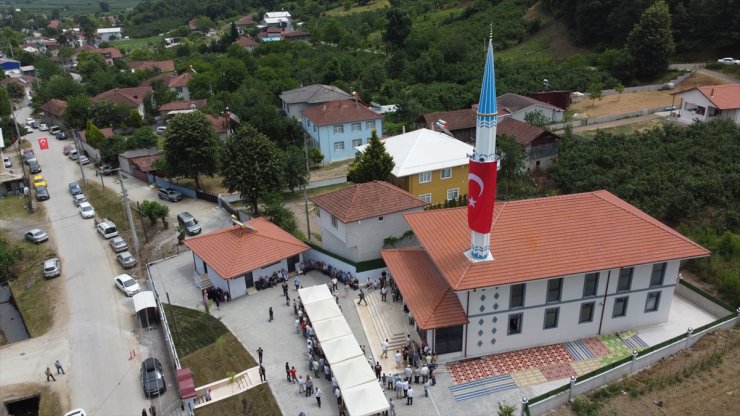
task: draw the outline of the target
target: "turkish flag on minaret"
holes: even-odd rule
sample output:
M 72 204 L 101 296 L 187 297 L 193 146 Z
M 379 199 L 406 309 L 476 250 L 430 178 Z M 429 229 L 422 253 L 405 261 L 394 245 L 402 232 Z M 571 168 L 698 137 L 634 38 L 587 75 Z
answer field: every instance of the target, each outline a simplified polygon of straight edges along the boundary
M 39 146 L 41 150 L 47 150 L 48 148 L 48 139 L 46 138 L 39 138 L 38 140 Z
M 483 234 L 487 234 L 491 231 L 493 213 L 496 194 L 497 170 L 497 161 L 483 162 L 471 161 L 469 163 L 468 190 L 468 225 L 474 231 Z

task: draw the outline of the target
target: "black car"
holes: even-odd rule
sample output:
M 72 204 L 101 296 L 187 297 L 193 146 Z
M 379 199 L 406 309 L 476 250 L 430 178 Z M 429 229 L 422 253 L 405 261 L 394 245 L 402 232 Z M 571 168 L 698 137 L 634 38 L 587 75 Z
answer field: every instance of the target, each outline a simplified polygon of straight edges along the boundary
M 29 169 L 31 174 L 37 174 L 42 172 L 42 170 L 40 164 L 37 162 L 33 162 L 29 164 Z
M 175 202 L 179 201 L 183 199 L 182 193 L 178 191 L 171 188 L 161 188 L 158 192 L 158 198 L 170 201 Z
M 142 362 L 141 371 L 141 381 L 144 392 L 147 398 L 160 395 L 166 391 L 166 384 L 161 364 L 157 358 L 148 358 Z
M 107 164 L 103 164 L 98 168 L 98 172 L 103 175 L 107 176 L 112 174 L 113 173 L 113 169 L 111 165 Z
M 84 193 L 83 192 L 81 188 L 77 183 L 78 182 L 70 182 L 68 186 L 71 194 L 72 194 L 72 196 L 80 194 Z
M 36 194 L 37 200 L 42 201 L 49 200 L 50 198 L 49 193 L 46 187 L 44 186 L 40 186 L 36 187 Z
M 56 139 L 59 140 L 65 140 L 67 138 L 65 132 L 61 131 L 55 134 Z

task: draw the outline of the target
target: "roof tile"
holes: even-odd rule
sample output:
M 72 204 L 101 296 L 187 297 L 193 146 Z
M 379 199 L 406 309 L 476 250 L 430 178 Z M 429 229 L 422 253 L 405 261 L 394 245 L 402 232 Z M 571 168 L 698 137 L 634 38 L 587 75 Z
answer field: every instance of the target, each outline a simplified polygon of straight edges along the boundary
M 427 205 L 424 201 L 409 193 L 386 182 L 378 181 L 363 183 L 331 192 L 311 198 L 311 201 L 334 216 L 342 223 L 347 223 L 421 207 Z
M 371 120 L 382 119 L 383 116 L 375 113 L 366 106 L 353 100 L 343 100 L 341 101 L 333 101 L 309 107 L 302 111 L 302 114 L 309 119 L 315 124 L 319 126 L 331 125 L 341 123 L 346 123 Z

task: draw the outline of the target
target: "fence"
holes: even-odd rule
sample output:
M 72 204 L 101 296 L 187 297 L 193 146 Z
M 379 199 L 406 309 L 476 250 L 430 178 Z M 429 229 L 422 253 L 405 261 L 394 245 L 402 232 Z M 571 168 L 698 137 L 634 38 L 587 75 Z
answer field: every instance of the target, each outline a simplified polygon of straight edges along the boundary
M 646 109 L 630 112 L 603 116 L 586 119 L 574 120 L 564 123 L 560 123 L 549 125 L 548 128 L 554 131 L 564 129 L 566 125 L 570 124 L 574 128 L 604 123 L 629 118 L 644 116 L 658 112 L 667 111 L 665 107 L 656 107 L 654 108 Z
M 149 176 L 150 182 L 155 184 L 160 187 L 168 187 L 176 190 L 180 192 L 184 195 L 192 198 L 196 198 L 196 191 L 188 187 L 173 183 L 165 179 L 155 175 L 150 174 Z
M 162 321 L 162 329 L 167 350 L 177 370 L 181 369 L 181 365 L 179 359 L 168 321 L 158 292 L 150 270 L 151 265 L 177 256 L 170 256 L 153 262 L 147 263 L 147 271 L 149 284 L 154 292 L 157 305 Z
M 720 329 L 726 329 L 735 326 L 740 319 L 740 308 L 733 310 L 731 306 L 690 284 L 682 280 L 675 291 L 702 306 L 707 305 L 710 311 L 724 312 L 725 316 L 699 328 L 694 329 L 688 328 L 687 332 L 683 334 L 638 352 L 621 360 L 581 376 L 576 383 L 576 378 L 571 378 L 571 383 L 560 387 L 529 400 L 522 399 L 524 413 L 528 415 L 538 415 L 549 411 L 567 402 L 570 398 L 585 393 L 619 379 L 626 375 L 633 373 L 653 365 L 658 361 L 691 346 L 705 335 Z

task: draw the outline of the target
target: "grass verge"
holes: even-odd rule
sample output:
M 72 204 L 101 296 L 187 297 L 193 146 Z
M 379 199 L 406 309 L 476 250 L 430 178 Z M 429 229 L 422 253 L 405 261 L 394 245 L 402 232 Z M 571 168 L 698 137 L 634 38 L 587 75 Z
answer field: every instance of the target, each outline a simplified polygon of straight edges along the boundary
M 165 304 L 165 312 L 171 327 L 182 366 L 191 368 L 196 387 L 226 378 L 229 372 L 237 373 L 257 365 L 253 358 L 219 320 L 205 313 L 190 309 Z M 267 416 L 277 416 L 281 414 L 276 402 L 267 385 L 263 384 L 238 395 L 206 406 L 196 411 L 197 416 L 212 416 L 244 414 Z M 176 324 L 177 331 L 173 330 Z

